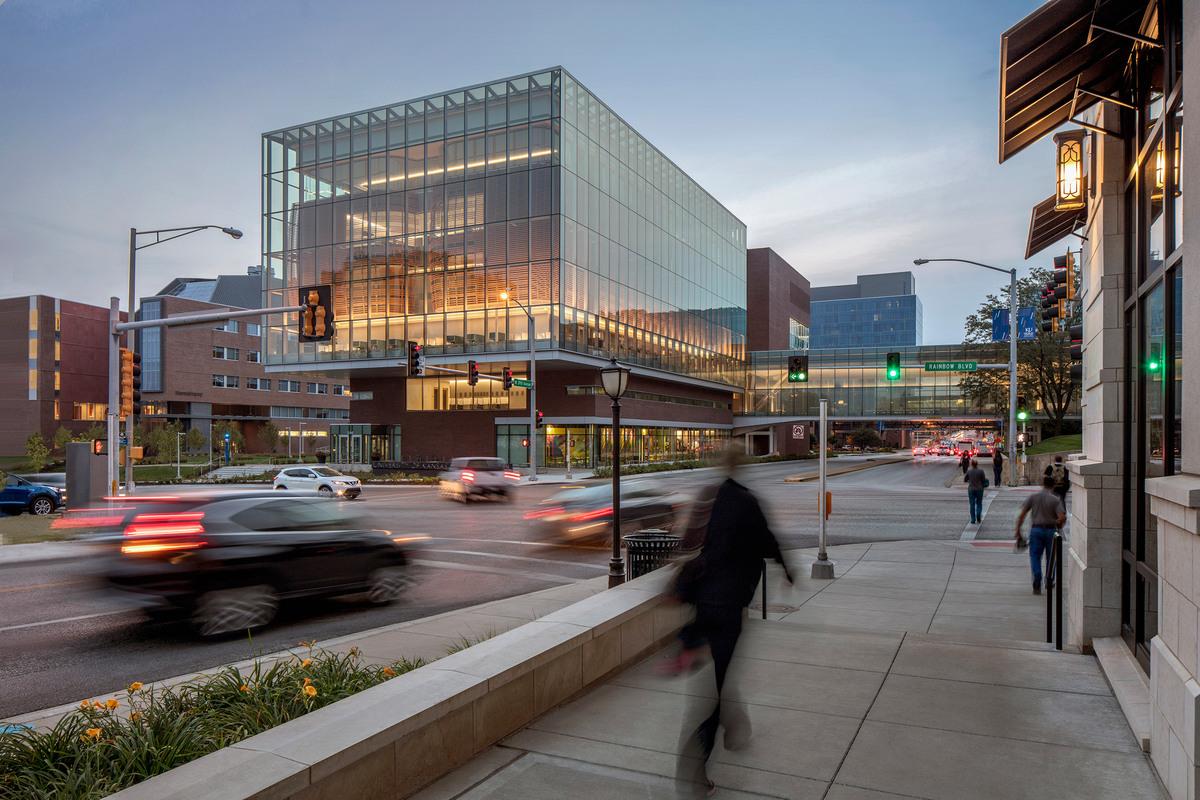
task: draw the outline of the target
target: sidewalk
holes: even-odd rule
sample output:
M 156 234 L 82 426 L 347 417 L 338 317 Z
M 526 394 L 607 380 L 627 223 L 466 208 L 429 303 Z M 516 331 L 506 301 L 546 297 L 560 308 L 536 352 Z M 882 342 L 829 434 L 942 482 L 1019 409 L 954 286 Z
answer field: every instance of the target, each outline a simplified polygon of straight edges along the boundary
M 768 621 L 751 612 L 731 673 L 729 694 L 747 705 L 755 738 L 735 753 L 718 746 L 709 765 L 720 798 L 824 798 L 828 800 L 960 800 L 964 798 L 1157 799 L 1166 797 L 1092 656 L 1057 652 L 1042 643 L 1045 599 L 1029 594 L 1027 558 L 993 542 L 919 542 L 831 547 L 839 578 L 830 582 L 798 577 L 795 587 L 784 587 L 778 569 L 768 575 Z M 687 678 L 663 679 L 653 671 L 661 653 L 611 678 L 606 684 L 550 712 L 419 794 L 419 800 L 469 800 L 567 797 L 672 799 L 680 730 L 695 727 L 700 698 L 714 696 L 711 667 Z M 796 576 L 807 576 L 812 551 L 790 552 Z

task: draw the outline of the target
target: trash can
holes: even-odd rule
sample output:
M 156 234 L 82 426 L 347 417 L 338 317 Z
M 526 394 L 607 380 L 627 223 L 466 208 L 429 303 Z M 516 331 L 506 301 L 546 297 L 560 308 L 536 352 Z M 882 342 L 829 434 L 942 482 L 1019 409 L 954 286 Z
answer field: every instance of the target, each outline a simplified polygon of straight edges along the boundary
M 661 529 L 647 529 L 624 536 L 627 552 L 628 578 L 632 580 L 648 573 L 666 564 L 680 545 L 681 538 Z

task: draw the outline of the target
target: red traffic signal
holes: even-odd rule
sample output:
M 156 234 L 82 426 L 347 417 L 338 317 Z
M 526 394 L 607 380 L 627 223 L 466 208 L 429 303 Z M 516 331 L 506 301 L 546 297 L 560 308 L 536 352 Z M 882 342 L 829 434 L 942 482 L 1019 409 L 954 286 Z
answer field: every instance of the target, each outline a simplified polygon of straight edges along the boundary
M 504 367 L 502 373 L 503 390 L 510 390 L 513 385 L 513 373 L 511 367 Z
M 543 413 L 539 409 L 536 413 L 536 428 L 540 429 L 543 425 L 543 421 L 544 417 Z
M 473 360 L 468 360 L 468 383 L 471 387 L 477 385 L 479 380 L 479 373 L 477 361 Z

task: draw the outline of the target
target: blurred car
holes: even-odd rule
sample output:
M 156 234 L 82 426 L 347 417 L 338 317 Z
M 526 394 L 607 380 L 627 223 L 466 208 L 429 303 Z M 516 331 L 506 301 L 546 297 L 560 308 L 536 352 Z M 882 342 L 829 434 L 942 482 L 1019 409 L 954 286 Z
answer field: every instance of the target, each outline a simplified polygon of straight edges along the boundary
M 951 447 L 946 445 L 940 445 L 937 449 L 937 454 L 940 456 L 947 456 L 954 455 L 953 451 Z
M 50 514 L 64 505 L 63 493 L 53 486 L 31 481 L 17 475 L 9 474 L 4 476 L 3 486 L 0 490 L 0 511 L 12 515 L 18 515 L 24 511 L 41 516 Z
M 520 474 L 514 470 L 509 469 L 502 459 L 491 457 L 464 457 L 454 459 L 450 462 L 448 470 L 440 475 L 439 492 L 441 497 L 457 500 L 464 503 L 474 499 L 489 497 L 505 500 L 511 499 L 510 489 L 520 480 Z
M 533 510 L 524 515 L 545 538 L 565 542 L 607 537 L 611 533 L 613 509 L 611 484 L 564 489 L 543 501 Z M 621 486 L 621 523 L 622 533 L 648 528 L 671 528 L 685 505 L 687 500 L 680 494 L 663 490 L 649 480 L 623 482 Z
M 928 453 L 924 446 L 914 446 L 912 449 L 912 456 L 924 456 Z
M 310 492 L 282 497 L 269 490 L 247 492 L 140 498 L 117 505 L 68 512 L 60 527 L 93 533 L 86 538 L 97 552 L 97 564 L 106 586 L 138 601 L 153 616 L 183 613 L 203 637 L 262 627 L 272 621 L 281 601 L 302 597 L 364 593 L 372 603 L 385 604 L 397 600 L 413 581 L 405 545 L 413 538 L 366 528 L 329 497 Z
M 292 467 L 281 470 L 274 479 L 273 484 L 276 490 L 301 490 L 316 491 L 329 496 L 338 496 L 353 500 L 361 494 L 362 486 L 358 478 L 344 474 L 330 467 L 319 466 L 315 467 Z

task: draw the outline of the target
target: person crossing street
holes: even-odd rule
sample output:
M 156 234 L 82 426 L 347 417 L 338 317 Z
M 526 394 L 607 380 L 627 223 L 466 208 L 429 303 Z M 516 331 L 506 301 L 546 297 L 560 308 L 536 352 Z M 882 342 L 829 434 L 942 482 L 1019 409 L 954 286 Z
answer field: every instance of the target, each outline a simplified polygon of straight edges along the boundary
M 979 468 L 977 460 L 970 460 L 970 466 L 964 476 L 964 481 L 968 487 L 968 498 L 971 524 L 980 524 L 982 520 L 982 505 L 984 490 L 989 483 L 983 470 Z

